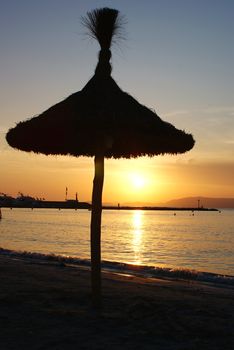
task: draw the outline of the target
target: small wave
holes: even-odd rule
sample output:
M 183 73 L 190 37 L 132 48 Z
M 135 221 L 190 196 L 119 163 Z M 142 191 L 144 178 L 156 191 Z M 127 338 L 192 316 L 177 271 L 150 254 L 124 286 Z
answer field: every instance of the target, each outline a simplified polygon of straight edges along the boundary
M 137 265 L 125 263 L 117 262 L 106 261 L 102 261 L 102 269 L 113 272 L 126 274 L 130 274 L 147 278 L 165 278 L 189 280 L 204 282 L 214 283 L 216 284 L 234 286 L 234 276 L 226 275 L 214 274 L 216 273 L 203 272 L 190 269 L 174 268 L 168 268 L 151 266 Z M 46 254 L 33 252 L 23 251 L 18 251 L 6 249 L 0 247 L 0 255 L 11 256 L 9 257 L 32 259 L 42 263 L 42 262 L 51 263 L 49 262 L 57 263 L 61 265 L 66 264 L 70 264 L 80 266 L 90 267 L 90 260 L 86 259 L 75 258 L 75 257 L 52 254 Z

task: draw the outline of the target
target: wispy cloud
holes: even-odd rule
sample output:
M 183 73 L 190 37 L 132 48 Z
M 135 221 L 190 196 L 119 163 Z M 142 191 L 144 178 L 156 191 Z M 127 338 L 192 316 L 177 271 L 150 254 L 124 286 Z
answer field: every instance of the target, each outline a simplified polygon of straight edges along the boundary
M 231 116 L 234 116 L 234 106 L 212 106 L 201 110 L 201 112 L 208 114 L 223 114 Z
M 234 116 L 234 106 L 209 106 L 211 107 L 201 108 L 197 108 L 189 110 L 187 109 L 180 109 L 172 111 L 165 112 L 164 115 L 166 117 L 177 117 L 189 115 L 196 115 L 201 116 L 202 114 L 219 116 L 219 118 L 221 113 L 224 116 Z
M 180 109 L 182 110 L 177 110 L 164 113 L 164 116 L 167 117 L 173 117 L 182 116 L 190 114 L 190 111 L 188 110 Z

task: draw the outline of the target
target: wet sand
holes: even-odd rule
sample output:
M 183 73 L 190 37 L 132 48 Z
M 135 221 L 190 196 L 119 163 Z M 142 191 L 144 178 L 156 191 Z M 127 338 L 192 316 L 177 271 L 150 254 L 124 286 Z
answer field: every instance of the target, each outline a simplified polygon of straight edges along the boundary
M 148 279 L 130 276 L 124 276 L 111 273 L 103 273 L 103 310 L 99 313 L 93 311 L 90 304 L 90 284 L 89 271 L 79 268 L 57 263 L 49 263 L 28 259 L 18 259 L 0 255 L 0 349 L 90 349 L 160 349 L 171 350 L 234 349 L 234 289 L 230 287 L 218 287 L 213 285 L 187 281 L 181 281 L 161 279 Z

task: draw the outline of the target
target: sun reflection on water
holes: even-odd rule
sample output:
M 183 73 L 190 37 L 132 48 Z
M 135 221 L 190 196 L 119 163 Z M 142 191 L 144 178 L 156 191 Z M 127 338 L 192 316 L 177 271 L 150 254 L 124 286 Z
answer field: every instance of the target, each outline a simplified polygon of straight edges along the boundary
M 134 254 L 134 264 L 141 264 L 142 262 L 141 256 L 142 252 L 142 237 L 143 233 L 142 229 L 143 223 L 143 213 L 141 210 L 137 210 L 133 212 L 132 221 L 132 229 L 133 235 L 132 242 L 132 246 Z

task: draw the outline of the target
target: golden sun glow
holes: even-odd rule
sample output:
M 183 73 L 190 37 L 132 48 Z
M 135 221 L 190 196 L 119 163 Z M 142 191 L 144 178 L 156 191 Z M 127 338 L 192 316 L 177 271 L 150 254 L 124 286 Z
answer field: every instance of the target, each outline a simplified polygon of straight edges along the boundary
M 140 189 L 144 187 L 146 183 L 145 179 L 142 175 L 138 174 L 132 174 L 131 176 L 131 180 L 133 187 L 137 188 L 135 189 Z

